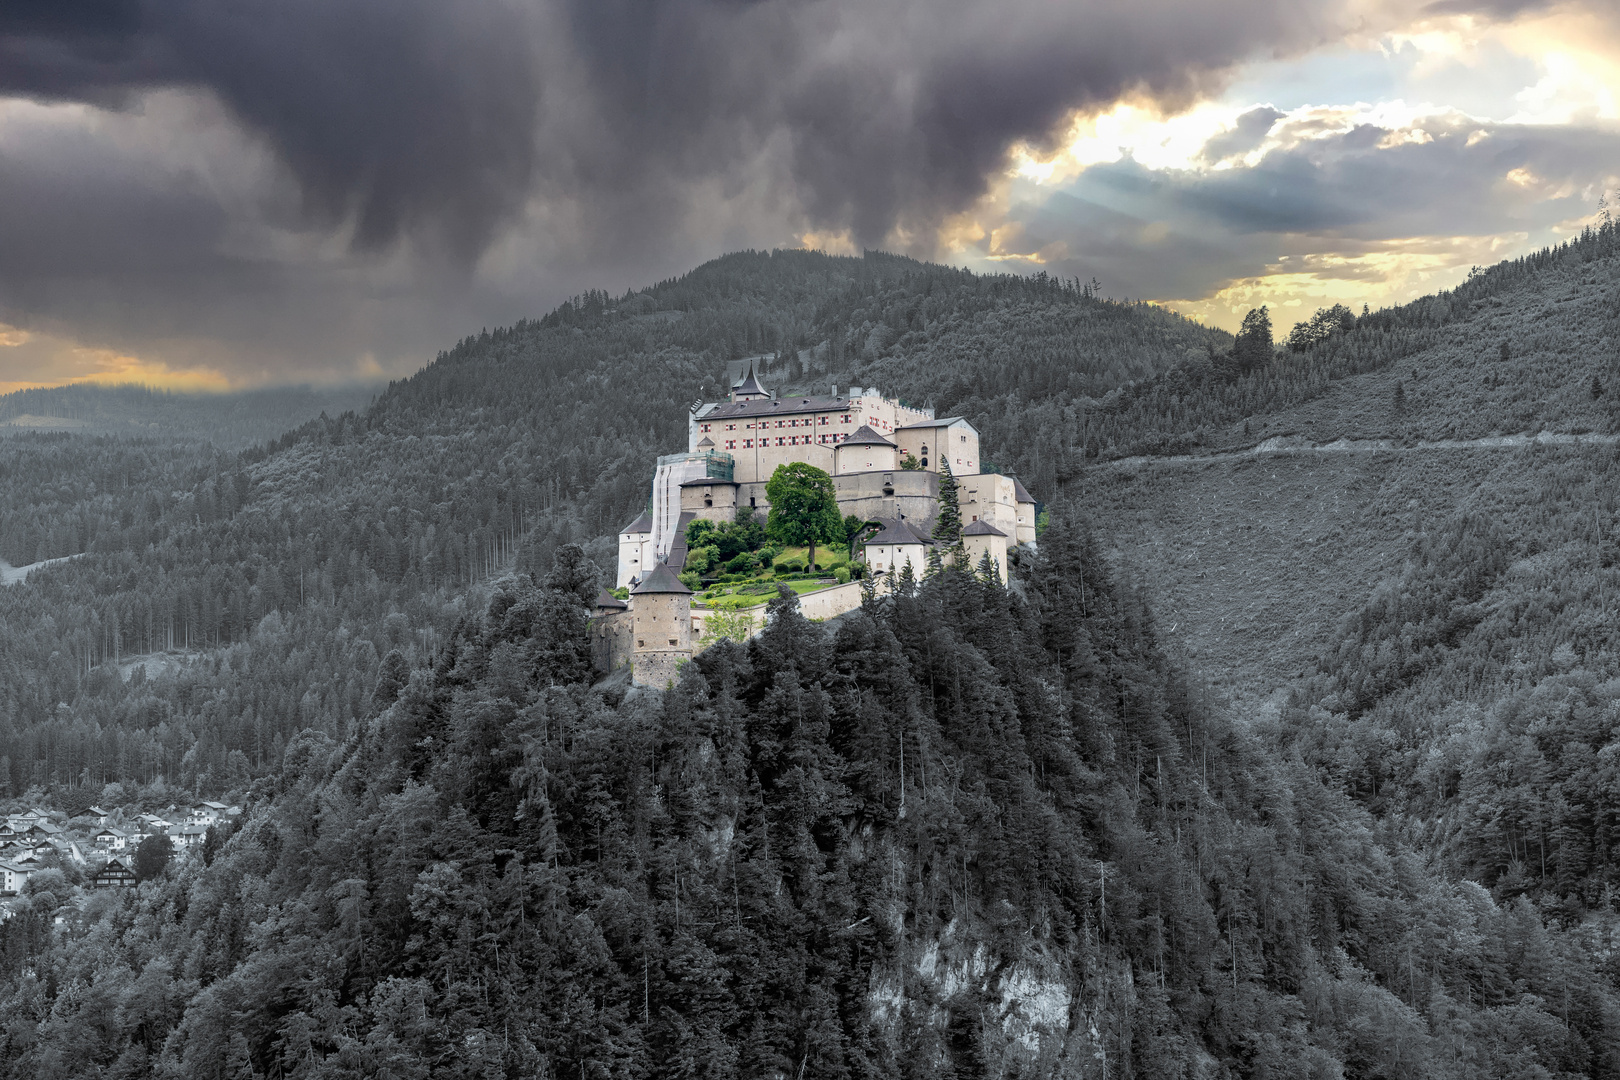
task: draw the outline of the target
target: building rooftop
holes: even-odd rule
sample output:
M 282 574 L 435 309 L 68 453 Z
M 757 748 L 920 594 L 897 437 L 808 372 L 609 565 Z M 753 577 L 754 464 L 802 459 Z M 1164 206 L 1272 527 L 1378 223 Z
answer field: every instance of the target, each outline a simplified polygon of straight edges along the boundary
M 711 438 L 706 436 L 695 445 L 698 450 L 713 449 L 716 445 Z
M 681 487 L 691 487 L 721 485 L 738 486 L 737 482 L 730 478 L 703 477 L 682 482 Z
M 923 536 L 906 521 L 897 520 L 884 523 L 884 528 L 865 542 L 869 544 L 925 544 L 932 545 L 933 541 Z
M 896 432 L 909 430 L 946 427 L 961 424 L 971 427 L 964 417 L 957 416 L 924 421 L 906 425 L 896 428 Z
M 1010 477 L 1014 484 L 1015 492 L 1015 501 L 1022 503 L 1034 503 L 1035 501 L 1019 479 L 1015 477 Z
M 892 447 L 895 445 L 867 425 L 863 425 L 837 445 L 842 446 L 877 445 Z
M 639 533 L 649 534 L 653 531 L 651 513 L 645 511 L 629 525 L 622 529 L 621 532 L 632 534 Z
M 604 588 L 599 593 L 594 605 L 598 609 L 611 609 L 622 610 L 628 607 L 627 603 L 615 597 Z
M 981 519 L 966 526 L 962 529 L 962 536 L 999 536 L 1006 537 L 1005 533 Z
M 689 594 L 693 591 L 683 584 L 667 564 L 658 563 L 654 567 L 632 591 L 632 595 L 661 594 Z
M 750 364 L 747 374 L 732 386 L 732 394 L 737 395 L 756 395 L 765 396 L 769 393 L 758 380 L 752 364 Z
M 773 400 L 756 400 L 733 402 L 723 402 L 704 417 L 705 421 L 771 415 L 783 416 L 848 410 L 851 406 L 850 398 L 840 397 L 798 396 Z

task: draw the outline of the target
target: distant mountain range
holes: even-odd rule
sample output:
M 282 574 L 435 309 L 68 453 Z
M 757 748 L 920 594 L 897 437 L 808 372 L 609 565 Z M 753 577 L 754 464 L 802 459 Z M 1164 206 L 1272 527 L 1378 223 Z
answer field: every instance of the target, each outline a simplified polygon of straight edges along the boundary
M 23 390 L 0 396 L 0 435 L 31 431 L 70 431 L 93 434 L 137 435 L 208 440 L 225 449 L 241 449 L 273 438 L 325 412 L 333 416 L 367 407 L 380 386 L 312 387 L 283 387 L 224 394 L 177 393 L 132 385 L 74 384 L 60 387 Z

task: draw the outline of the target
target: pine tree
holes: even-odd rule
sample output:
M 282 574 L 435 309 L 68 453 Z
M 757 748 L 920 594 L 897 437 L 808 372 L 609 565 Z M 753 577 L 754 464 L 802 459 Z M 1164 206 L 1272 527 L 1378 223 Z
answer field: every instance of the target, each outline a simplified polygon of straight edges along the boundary
M 955 479 L 948 460 L 941 456 L 941 473 L 939 503 L 941 508 L 932 533 L 936 546 L 943 546 L 953 550 L 961 545 L 962 526 L 958 484 Z

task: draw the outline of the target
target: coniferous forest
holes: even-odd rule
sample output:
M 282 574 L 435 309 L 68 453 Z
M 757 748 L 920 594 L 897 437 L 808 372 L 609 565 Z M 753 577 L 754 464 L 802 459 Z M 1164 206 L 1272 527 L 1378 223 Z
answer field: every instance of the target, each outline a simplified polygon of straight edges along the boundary
M 1398 309 L 1308 315 L 1279 351 L 1258 315 L 1236 338 L 1076 282 L 972 274 L 895 257 L 743 252 L 622 298 L 591 291 L 542 318 L 467 339 L 360 411 L 320 417 L 244 451 L 178 435 L 27 433 L 0 437 L 0 558 L 13 568 L 60 559 L 0 588 L 0 792 L 11 804 L 154 811 L 199 798 L 240 803 L 242 816 L 133 889 L 91 889 L 70 862 L 36 877 L 0 926 L 0 1073 L 22 1077 L 580 1076 L 1620 1077 L 1620 969 L 1612 942 L 1619 668 L 1608 632 L 1612 445 L 1556 462 L 1544 502 L 1517 494 L 1410 525 L 1388 574 L 1346 600 L 1346 618 L 1271 714 L 1246 713 L 1178 648 L 1156 610 L 1166 574 L 1146 576 L 1111 499 L 1151 507 L 1155 481 L 1110 481 L 1121 460 L 1224 452 L 1298 429 L 1315 401 L 1377 394 L 1378 438 L 1417 439 L 1457 397 L 1434 382 L 1466 370 L 1488 433 L 1542 421 L 1507 382 L 1564 386 L 1548 409 L 1592 437 L 1613 434 L 1605 352 L 1559 342 L 1611 340 L 1617 237 L 1610 226 Z M 953 566 L 825 624 L 805 620 L 785 589 L 759 637 L 705 649 L 667 691 L 594 679 L 583 629 L 620 527 L 643 508 L 653 457 L 684 440 L 686 403 L 716 394 L 729 361 L 758 356 L 773 386 L 867 385 L 972 421 L 994 468 L 1018 475 L 1050 511 L 1038 549 L 1019 552 L 1008 587 Z M 1559 561 L 1576 509 L 1593 515 L 1579 589 Z M 1527 329 L 1500 315 L 1569 299 Z

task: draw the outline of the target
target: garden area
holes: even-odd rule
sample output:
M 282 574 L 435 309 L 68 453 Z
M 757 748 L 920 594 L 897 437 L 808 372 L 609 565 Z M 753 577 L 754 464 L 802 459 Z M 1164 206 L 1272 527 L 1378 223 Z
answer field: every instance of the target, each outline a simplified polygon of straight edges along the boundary
M 765 604 L 783 583 L 802 594 L 847 583 L 863 569 L 859 563 L 851 565 L 851 548 L 868 523 L 856 517 L 840 518 L 829 475 L 804 463 L 781 466 L 766 487 L 772 504 L 768 519 L 761 521 L 751 508 L 740 509 L 734 522 L 693 521 L 686 530 L 687 554 L 680 578 L 694 593 L 694 605 L 731 611 Z

